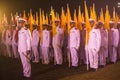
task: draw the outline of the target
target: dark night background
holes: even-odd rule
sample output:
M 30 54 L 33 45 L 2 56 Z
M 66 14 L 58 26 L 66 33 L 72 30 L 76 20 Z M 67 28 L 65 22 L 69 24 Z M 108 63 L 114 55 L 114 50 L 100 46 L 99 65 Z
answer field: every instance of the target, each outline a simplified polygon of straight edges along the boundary
M 81 7 L 82 13 L 84 10 L 84 0 L 0 0 L 0 14 L 2 17 L 3 13 L 6 13 L 6 15 L 10 15 L 11 11 L 14 15 L 16 13 L 14 12 L 23 13 L 23 9 L 24 10 L 27 12 L 25 13 L 29 12 L 30 8 L 31 10 L 32 8 L 33 14 L 37 11 L 39 11 L 39 8 L 41 8 L 45 10 L 45 13 L 50 13 L 50 7 L 53 6 L 53 8 L 54 8 L 56 12 L 60 13 L 61 11 L 61 7 L 65 7 L 64 8 L 66 11 L 66 6 L 68 2 L 71 11 L 71 15 L 73 15 L 74 8 L 75 9 L 79 10 L 78 9 L 79 4 Z M 117 6 L 117 3 L 120 2 L 120 0 L 86 0 L 88 6 L 90 9 L 90 5 L 91 7 L 93 3 L 95 3 L 96 9 L 97 14 L 99 14 L 101 8 L 103 8 L 105 13 L 105 7 L 107 4 L 109 7 L 110 14 L 112 14 L 113 7 L 115 7 L 117 12 L 118 12 L 119 15 L 120 9 L 117 8 L 118 4 Z

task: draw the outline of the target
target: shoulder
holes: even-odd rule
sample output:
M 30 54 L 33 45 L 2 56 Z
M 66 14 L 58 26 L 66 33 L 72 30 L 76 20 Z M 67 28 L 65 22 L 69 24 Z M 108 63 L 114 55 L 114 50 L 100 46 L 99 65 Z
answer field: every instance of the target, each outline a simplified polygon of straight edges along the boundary
M 24 28 L 20 30 L 21 33 L 30 34 L 30 30 L 25 28 Z
M 93 29 L 90 31 L 90 34 L 96 34 L 97 30 Z

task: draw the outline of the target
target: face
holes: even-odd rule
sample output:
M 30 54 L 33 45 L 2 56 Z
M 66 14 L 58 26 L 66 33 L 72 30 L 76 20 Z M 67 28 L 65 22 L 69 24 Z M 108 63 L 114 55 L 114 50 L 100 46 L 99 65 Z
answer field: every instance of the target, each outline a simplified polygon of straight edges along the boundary
M 70 23 L 71 28 L 75 27 L 75 23 Z
M 90 21 L 91 28 L 92 27 L 94 26 L 94 21 Z
M 96 28 L 100 28 L 99 29 L 101 28 L 99 24 L 96 24 Z
M 114 24 L 109 24 L 111 29 L 112 28 L 114 27 Z
M 82 24 L 82 25 L 83 30 L 86 26 L 85 24 Z
M 60 22 L 55 22 L 55 25 L 58 26 L 60 25 Z
M 46 28 L 46 26 L 43 26 L 43 30 L 47 29 Z
M 36 29 L 38 27 L 34 26 L 33 25 L 33 29 Z
M 25 23 L 23 22 L 19 22 L 18 25 L 19 28 L 21 28 L 25 26 Z
M 26 28 L 29 29 L 29 25 L 25 25 Z

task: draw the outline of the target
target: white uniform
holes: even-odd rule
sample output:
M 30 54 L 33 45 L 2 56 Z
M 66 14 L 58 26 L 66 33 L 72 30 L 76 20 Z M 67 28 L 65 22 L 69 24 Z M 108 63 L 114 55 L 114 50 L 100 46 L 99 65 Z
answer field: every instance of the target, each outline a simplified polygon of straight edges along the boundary
M 75 27 L 71 29 L 70 32 L 70 50 L 71 54 L 72 66 L 78 66 L 78 52 L 80 45 L 80 31 L 76 28 Z
M 31 38 L 29 30 L 24 27 L 22 28 L 21 28 L 18 34 L 18 49 L 20 56 L 23 67 L 23 72 L 25 77 L 30 77 L 31 75 L 31 67 L 30 60 L 27 58 L 29 57 L 26 52 L 27 50 L 31 50 Z
M 110 60 L 110 61 L 115 63 L 117 59 L 117 50 L 119 39 L 119 33 L 118 29 L 116 29 L 112 28 L 111 30 L 111 34 L 109 34 L 110 39 L 109 37 L 110 40 L 111 38 L 111 45 L 109 42 L 110 45 L 109 46 Z
M 114 62 L 116 62 L 117 58 L 117 49 L 119 41 L 119 33 L 118 29 L 114 29 L 114 33 L 113 36 L 114 34 L 113 39 L 114 39 L 113 44 L 114 47 L 113 52 L 114 54 L 112 60 Z
M 49 53 L 50 49 L 49 51 L 50 45 L 50 31 L 49 31 L 45 29 L 44 31 L 43 29 L 42 36 L 42 56 L 44 64 L 48 64 L 50 59 L 50 54 Z
M 89 35 L 90 35 L 88 43 L 88 48 L 89 54 L 88 52 L 89 56 L 90 68 L 92 68 L 97 69 L 98 67 L 98 52 L 100 48 L 101 40 L 100 30 L 98 29 L 94 29 L 94 28 L 90 31 Z
M 13 34 L 12 41 L 12 47 L 14 55 L 15 58 L 19 58 L 18 49 L 18 44 L 15 39 L 16 31 L 17 30 L 13 30 Z
M 35 56 L 34 62 L 39 62 L 39 57 L 38 46 L 40 37 L 39 32 L 37 29 L 34 29 L 32 33 L 32 39 L 31 43 L 32 47 L 32 51 L 34 55 L 34 58 Z
M 106 50 L 108 47 L 108 42 L 106 34 L 106 30 L 102 29 L 100 29 L 101 37 L 101 46 L 99 52 L 99 65 L 105 65 L 106 63 Z
M 58 26 L 57 25 L 56 30 L 57 34 L 53 37 L 53 44 L 54 52 L 54 56 L 56 64 L 62 64 L 63 60 L 62 54 L 63 40 L 64 40 L 63 37 L 64 39 L 63 33 L 64 35 L 63 29 Z
M 7 30 L 6 33 L 6 45 L 8 57 L 13 57 L 12 50 L 12 37 L 10 33 L 10 30 Z

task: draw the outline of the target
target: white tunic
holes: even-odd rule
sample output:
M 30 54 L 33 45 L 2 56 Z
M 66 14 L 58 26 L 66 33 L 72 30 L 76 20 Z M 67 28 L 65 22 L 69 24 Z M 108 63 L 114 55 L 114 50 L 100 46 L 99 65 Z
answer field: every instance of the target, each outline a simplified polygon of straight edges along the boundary
M 80 45 L 80 31 L 78 29 L 74 28 L 73 27 L 70 31 L 70 47 L 75 47 L 73 48 L 79 49 Z
M 118 29 L 113 29 L 113 46 L 116 47 L 118 46 L 119 38 L 119 33 Z
M 63 29 L 58 26 L 57 28 L 56 26 L 56 30 L 57 34 L 54 36 L 53 41 L 53 46 L 57 46 L 55 45 L 62 47 L 63 46 L 64 36 L 63 37 L 64 32 Z
M 35 30 L 33 30 L 32 34 L 32 38 L 31 45 L 34 46 L 38 46 L 39 41 L 40 37 L 39 39 L 40 34 L 39 36 L 39 32 L 36 28 Z
M 99 29 L 95 29 L 93 28 L 90 33 L 90 35 L 88 43 L 88 48 L 90 49 L 94 49 L 98 52 L 100 48 L 101 44 L 101 39 L 100 30 Z
M 18 34 L 18 39 L 19 37 L 18 42 L 18 51 L 21 52 L 26 52 L 27 50 L 31 50 L 31 40 L 30 31 L 24 27 L 22 28 L 21 29 Z
M 50 47 L 50 31 L 49 31 L 45 29 L 44 31 L 43 29 L 42 36 L 42 47 Z

